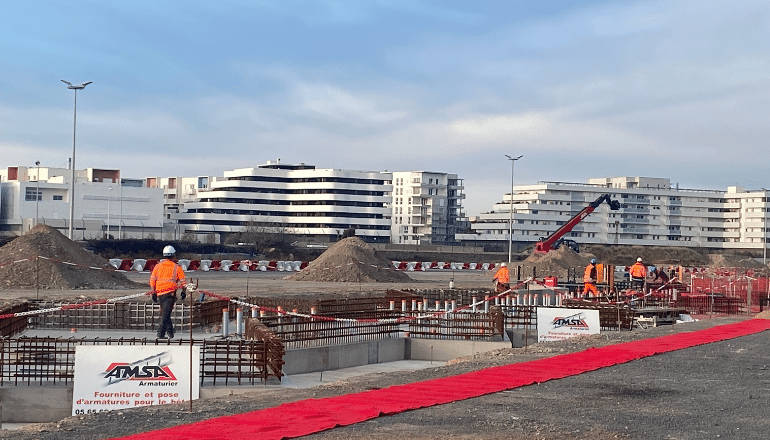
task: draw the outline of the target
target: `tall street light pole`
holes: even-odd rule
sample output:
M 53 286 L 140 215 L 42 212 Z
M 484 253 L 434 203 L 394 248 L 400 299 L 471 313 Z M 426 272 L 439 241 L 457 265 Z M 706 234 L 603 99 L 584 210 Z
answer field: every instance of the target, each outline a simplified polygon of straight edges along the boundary
M 523 157 L 522 155 L 515 157 L 510 156 L 506 154 L 507 159 L 511 161 L 511 183 L 510 206 L 509 233 L 508 254 L 508 263 L 510 264 L 512 261 L 512 232 L 513 216 L 514 178 L 514 166 L 515 162 Z
M 107 230 L 106 239 L 109 240 L 110 238 L 110 205 L 111 193 L 113 189 L 112 187 L 109 187 L 107 195 Z
M 84 89 L 87 85 L 93 83 L 90 81 L 76 85 L 64 80 L 60 80 L 68 85 L 68 89 L 74 90 L 74 106 L 73 129 L 73 145 L 71 169 L 71 180 L 70 203 L 69 223 L 68 232 L 68 238 L 73 241 L 73 232 L 75 189 L 75 150 L 76 126 L 77 91 Z
M 34 224 L 35 226 L 38 224 L 39 214 L 39 201 L 41 197 L 40 196 L 39 185 L 40 173 L 39 175 L 40 169 L 40 161 L 36 161 L 35 164 L 37 168 L 36 185 L 36 216 Z
M 766 206 L 767 202 L 767 189 L 762 188 L 763 192 L 762 210 L 763 218 L 763 232 L 762 236 L 763 250 L 763 264 L 766 268 L 767 264 L 767 238 L 766 240 L 767 234 L 767 210 Z

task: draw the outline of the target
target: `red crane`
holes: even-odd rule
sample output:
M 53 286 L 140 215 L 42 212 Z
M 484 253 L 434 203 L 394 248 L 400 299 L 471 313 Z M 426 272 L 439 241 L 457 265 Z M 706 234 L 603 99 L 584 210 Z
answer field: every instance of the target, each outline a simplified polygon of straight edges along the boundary
M 556 231 L 546 238 L 541 240 L 536 244 L 535 253 L 547 253 L 553 249 L 557 249 L 562 242 L 567 241 L 562 237 L 569 232 L 581 221 L 598 207 L 602 202 L 606 202 L 610 207 L 611 211 L 620 209 L 620 202 L 611 199 L 609 194 L 604 194 L 591 203 L 562 226 Z

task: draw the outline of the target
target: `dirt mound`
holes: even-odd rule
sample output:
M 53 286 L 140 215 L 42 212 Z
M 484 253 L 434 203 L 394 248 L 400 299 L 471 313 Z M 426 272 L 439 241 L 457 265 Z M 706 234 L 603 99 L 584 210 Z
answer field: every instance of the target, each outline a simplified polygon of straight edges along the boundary
M 140 285 L 131 281 L 121 273 L 108 270 L 97 270 L 91 268 L 110 268 L 107 261 L 96 255 L 87 251 L 61 234 L 58 230 L 42 224 L 39 224 L 25 234 L 0 248 L 0 289 L 6 288 L 75 289 L 116 289 L 135 288 Z M 12 263 L 24 259 L 29 260 Z M 37 255 L 44 258 L 36 259 Z
M 311 263 L 303 270 L 285 278 L 286 280 L 303 281 L 334 282 L 409 282 L 413 280 L 405 273 L 394 270 L 390 261 L 378 255 L 374 249 L 361 239 L 356 237 L 350 237 L 337 242 Z
M 673 265 L 696 266 L 706 266 L 710 264 L 707 256 L 690 248 L 646 246 L 627 246 L 599 245 L 587 244 L 581 246 L 581 251 L 591 252 L 596 255 L 598 260 L 602 263 L 620 266 L 629 266 L 633 264 L 638 257 L 642 257 L 645 264 L 652 265 Z
M 764 268 L 764 265 L 752 258 L 743 256 L 727 255 L 709 255 L 712 267 L 731 268 L 731 267 L 740 268 Z
M 568 269 L 573 268 L 582 268 L 586 266 L 594 256 L 593 254 L 585 253 L 578 254 L 567 246 L 562 246 L 557 249 L 551 251 L 545 254 L 533 253 L 519 264 L 525 269 L 525 275 L 530 275 L 530 270 L 526 269 L 536 268 L 536 277 L 553 276 L 561 278 L 566 277 Z

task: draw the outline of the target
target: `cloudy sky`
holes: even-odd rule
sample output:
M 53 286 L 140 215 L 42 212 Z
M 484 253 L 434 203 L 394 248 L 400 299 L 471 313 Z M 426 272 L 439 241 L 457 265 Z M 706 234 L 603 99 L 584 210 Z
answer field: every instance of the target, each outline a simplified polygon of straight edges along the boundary
M 766 0 L 582 1 L 264 0 L 172 1 L 3 1 L 0 25 L 0 166 L 31 165 L 66 167 L 72 148 L 73 91 L 59 81 L 94 82 L 78 94 L 76 168 L 121 168 L 124 177 L 219 175 L 225 170 L 259 165 L 280 158 L 283 163 L 309 163 L 321 168 L 400 171 L 421 170 L 456 173 L 465 180 L 467 214 L 486 212 L 510 190 L 511 167 L 504 155 L 524 155 L 515 165 L 515 184 L 543 181 L 585 182 L 592 177 L 627 176 L 667 177 L 684 188 L 724 189 L 729 185 L 770 189 L 767 146 L 770 142 L 770 4 Z

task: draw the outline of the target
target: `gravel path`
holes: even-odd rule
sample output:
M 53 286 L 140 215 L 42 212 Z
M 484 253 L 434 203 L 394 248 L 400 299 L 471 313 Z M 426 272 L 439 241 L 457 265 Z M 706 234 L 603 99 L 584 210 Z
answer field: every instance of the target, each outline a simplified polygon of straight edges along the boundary
M 599 439 L 766 439 L 770 422 L 767 417 L 770 400 L 770 352 L 767 348 L 768 333 L 758 334 L 651 357 L 589 373 L 454 403 L 394 415 L 313 435 L 308 437 L 333 440 L 370 438 L 433 439 Z M 226 415 L 256 410 L 306 398 L 320 398 L 459 374 L 492 366 L 526 361 L 610 344 L 696 330 L 737 321 L 741 318 L 720 318 L 679 325 L 604 334 L 572 340 L 534 345 L 526 349 L 506 349 L 482 355 L 445 366 L 411 372 L 375 374 L 304 390 L 268 390 L 246 395 L 196 401 L 191 413 L 185 405 L 140 408 L 69 418 L 57 423 L 32 425 L 18 431 L 0 431 L 0 437 L 11 440 L 52 439 L 103 439 Z

